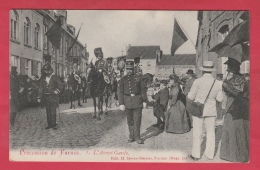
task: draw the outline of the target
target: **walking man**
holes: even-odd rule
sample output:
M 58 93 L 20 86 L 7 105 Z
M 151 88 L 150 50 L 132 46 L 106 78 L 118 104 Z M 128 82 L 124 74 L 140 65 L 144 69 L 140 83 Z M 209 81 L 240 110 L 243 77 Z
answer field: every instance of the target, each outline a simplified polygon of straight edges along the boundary
M 193 84 L 196 79 L 194 75 L 194 74 L 193 70 L 190 69 L 186 72 L 188 80 L 185 86 L 184 90 L 184 94 L 186 97 L 186 103 L 189 102 L 188 95 L 188 94 L 190 91 Z M 190 124 L 191 122 L 191 127 L 193 127 L 193 122 L 191 113 L 187 113 L 189 114 Z
M 38 98 L 38 102 L 42 102 L 46 109 L 47 116 L 47 120 L 48 126 L 44 129 L 48 129 L 52 128 L 55 130 L 57 130 L 56 121 L 56 110 L 59 104 L 59 96 L 60 92 L 63 88 L 64 84 L 61 82 L 60 78 L 54 75 L 53 74 L 53 70 L 50 64 L 45 64 L 43 67 L 42 73 L 43 73 L 41 81 L 40 81 Z
M 143 142 L 140 137 L 140 131 L 142 115 L 142 108 L 146 108 L 147 102 L 147 97 L 146 92 L 142 78 L 141 76 L 134 73 L 134 62 L 132 61 L 127 61 L 126 64 L 126 69 L 127 75 L 123 77 L 120 81 L 119 90 L 119 100 L 120 110 L 124 111 L 126 113 L 127 117 L 127 122 L 129 129 L 129 133 L 130 133 L 128 142 L 132 142 L 136 141 L 139 144 L 143 144 Z
M 216 106 L 216 101 L 220 102 L 223 100 L 222 85 L 220 81 L 214 79 L 211 73 L 216 70 L 212 61 L 204 61 L 202 67 L 200 67 L 200 71 L 201 69 L 204 75 L 200 78 L 195 80 L 188 95 L 189 99 L 203 104 L 205 101 L 202 117 L 197 117 L 193 116 L 193 138 L 192 153 L 189 157 L 193 160 L 198 161 L 201 157 L 201 138 L 203 129 L 203 125 L 205 124 L 206 132 L 206 148 L 204 154 L 205 160 L 211 160 L 214 158 L 215 144 L 215 122 L 217 113 Z

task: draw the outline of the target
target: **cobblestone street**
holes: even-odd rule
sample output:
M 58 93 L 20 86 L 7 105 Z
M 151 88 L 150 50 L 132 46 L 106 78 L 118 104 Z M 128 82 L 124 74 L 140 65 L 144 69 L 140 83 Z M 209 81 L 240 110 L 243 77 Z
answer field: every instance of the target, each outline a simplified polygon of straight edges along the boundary
M 191 153 L 192 141 L 192 131 L 184 134 L 173 134 L 164 132 L 155 127 L 152 126 L 156 121 L 151 108 L 145 109 L 143 110 L 143 114 L 141 130 L 141 136 L 145 143 L 142 145 L 135 143 L 128 143 L 128 128 L 126 122 L 126 116 L 115 106 L 108 111 L 108 115 L 103 114 L 100 122 L 92 118 L 93 109 L 92 104 L 92 100 L 88 98 L 88 103 L 83 103 L 83 107 L 74 109 L 69 109 L 69 104 L 60 104 L 61 117 L 57 115 L 58 129 L 57 131 L 51 129 L 47 130 L 45 128 L 47 125 L 45 109 L 40 107 L 32 108 L 27 108 L 17 115 L 15 125 L 13 129 L 10 133 L 10 145 L 11 149 L 34 149 L 67 148 L 71 149 L 96 148 L 114 148 L 145 149 L 160 151 L 178 150 L 187 155 Z M 216 129 L 216 152 L 219 148 L 219 142 L 221 135 L 221 126 Z M 213 161 L 218 162 L 224 162 L 219 159 L 218 152 Z M 205 147 L 205 136 L 202 143 L 202 151 Z

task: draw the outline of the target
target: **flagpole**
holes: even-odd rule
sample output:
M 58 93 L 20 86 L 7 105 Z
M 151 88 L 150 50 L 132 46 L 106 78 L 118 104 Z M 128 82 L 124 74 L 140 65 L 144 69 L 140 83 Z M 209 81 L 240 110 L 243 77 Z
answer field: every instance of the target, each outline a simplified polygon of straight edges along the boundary
M 70 51 L 77 41 L 79 34 L 80 31 L 83 24 L 82 22 L 77 35 L 75 38 L 75 41 L 74 42 L 69 48 L 66 54 L 66 57 Z
M 195 45 L 185 30 L 179 22 L 176 17 L 173 17 L 177 20 L 175 21 L 178 22 L 178 23 L 186 35 L 190 40 L 194 46 L 195 48 L 196 46 Z

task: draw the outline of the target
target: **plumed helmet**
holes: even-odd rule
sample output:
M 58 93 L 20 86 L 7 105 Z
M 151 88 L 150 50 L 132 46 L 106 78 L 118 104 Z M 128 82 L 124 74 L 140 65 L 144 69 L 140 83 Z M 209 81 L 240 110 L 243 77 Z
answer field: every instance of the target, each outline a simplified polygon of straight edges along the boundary
M 102 49 L 103 48 L 99 47 L 94 49 L 94 53 L 96 57 L 99 57 L 100 54 L 103 59 L 103 54 Z
M 134 61 L 135 64 L 140 63 L 140 57 L 136 57 L 135 56 Z

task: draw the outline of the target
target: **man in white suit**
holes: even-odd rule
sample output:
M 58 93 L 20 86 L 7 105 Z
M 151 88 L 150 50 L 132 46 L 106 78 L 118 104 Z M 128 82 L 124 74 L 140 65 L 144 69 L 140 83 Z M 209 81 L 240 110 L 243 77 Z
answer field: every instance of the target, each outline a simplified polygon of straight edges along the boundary
M 204 107 L 203 114 L 201 118 L 193 116 L 193 137 L 192 154 L 188 156 L 193 160 L 198 161 L 201 157 L 201 140 L 203 129 L 203 124 L 205 124 L 206 132 L 206 148 L 204 154 L 204 158 L 207 160 L 211 160 L 214 158 L 215 144 L 215 122 L 217 114 L 216 105 L 216 100 L 220 102 L 223 100 L 222 86 L 222 82 L 215 80 L 215 83 L 213 77 L 211 73 L 216 70 L 212 61 L 204 61 L 202 67 L 199 68 L 203 73 L 202 77 L 195 80 L 188 95 L 189 99 L 203 104 L 205 101 Z M 208 95 L 207 101 L 205 102 L 207 95 Z

